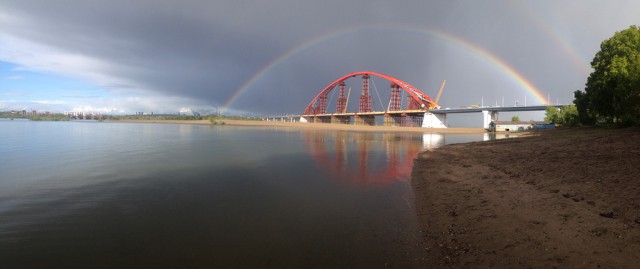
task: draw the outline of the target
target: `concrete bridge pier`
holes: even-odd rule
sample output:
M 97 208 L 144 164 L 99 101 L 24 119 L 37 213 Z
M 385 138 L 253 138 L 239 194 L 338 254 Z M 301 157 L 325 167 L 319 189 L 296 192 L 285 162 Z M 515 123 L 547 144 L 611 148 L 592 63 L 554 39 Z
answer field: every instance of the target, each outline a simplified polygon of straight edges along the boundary
M 357 125 L 363 125 L 374 126 L 375 124 L 375 116 L 363 115 L 355 115 L 354 120 L 354 124 Z
M 424 116 L 422 126 L 422 127 L 427 128 L 447 128 L 446 123 L 446 114 L 436 114 L 429 112 L 428 112 L 424 114 Z
M 331 119 L 331 123 L 334 124 L 349 124 L 350 122 L 350 116 L 332 116 Z
M 484 110 L 482 111 L 483 115 L 483 128 L 488 129 L 489 129 L 491 121 L 497 121 L 498 119 L 498 111 L 490 111 Z
M 384 114 L 383 118 L 383 122 L 384 126 L 402 126 L 404 117 L 402 115 L 398 115 Z
M 332 123 L 332 120 L 330 116 L 315 116 L 314 119 L 314 123 Z

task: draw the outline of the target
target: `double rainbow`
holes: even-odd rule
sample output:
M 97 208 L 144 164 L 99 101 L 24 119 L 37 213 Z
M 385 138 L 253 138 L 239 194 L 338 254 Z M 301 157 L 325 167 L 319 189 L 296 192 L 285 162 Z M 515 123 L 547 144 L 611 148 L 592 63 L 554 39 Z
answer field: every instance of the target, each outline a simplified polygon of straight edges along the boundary
M 320 44 L 341 36 L 368 29 L 387 29 L 412 32 L 427 35 L 437 38 L 461 48 L 493 65 L 499 70 L 535 97 L 536 100 L 543 104 L 547 104 L 547 100 L 538 88 L 510 65 L 500 58 L 487 50 L 464 39 L 435 29 L 406 25 L 395 24 L 393 25 L 372 25 L 354 26 L 326 33 L 322 35 L 309 39 L 281 54 L 262 68 L 240 86 L 224 104 L 222 107 L 222 112 L 228 108 L 245 92 L 257 81 L 274 68 L 291 57 L 303 51 Z

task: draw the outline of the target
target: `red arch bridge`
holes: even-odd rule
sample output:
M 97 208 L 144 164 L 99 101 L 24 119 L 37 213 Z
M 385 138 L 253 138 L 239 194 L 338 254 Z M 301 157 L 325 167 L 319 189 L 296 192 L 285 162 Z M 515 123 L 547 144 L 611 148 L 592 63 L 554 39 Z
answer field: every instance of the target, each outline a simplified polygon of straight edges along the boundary
M 376 125 L 376 117 L 382 117 L 384 126 L 413 126 L 436 127 L 445 127 L 444 118 L 429 112 L 440 107 L 433 99 L 413 85 L 391 76 L 371 71 L 360 71 L 348 74 L 337 79 L 322 89 L 308 105 L 301 117 L 302 122 L 371 125 Z M 346 90 L 346 80 L 360 76 L 362 80 L 357 106 L 352 106 L 351 110 L 356 112 L 348 112 L 351 89 Z M 381 92 L 384 100 L 374 83 L 372 88 L 371 77 L 377 77 L 389 81 L 389 90 Z M 374 102 L 373 97 L 374 92 L 378 102 Z M 335 89 L 338 88 L 336 97 Z
M 460 113 L 483 113 L 483 128 L 489 128 L 489 123 L 498 119 L 498 112 L 529 111 L 544 111 L 548 105 L 523 106 L 509 106 L 477 107 L 450 109 L 441 109 L 437 102 L 416 87 L 406 82 L 391 76 L 371 71 L 360 71 L 348 74 L 339 78 L 328 85 L 318 93 L 312 101 L 308 104 L 300 118 L 300 122 L 368 125 L 376 125 L 376 117 L 382 117 L 382 124 L 388 126 L 413 126 L 431 128 L 447 128 L 446 119 L 447 114 Z M 362 89 L 359 96 L 357 106 L 352 106 L 351 110 L 356 112 L 349 112 L 351 89 L 346 90 L 346 80 L 355 77 L 361 77 Z M 387 80 L 390 90 L 382 92 L 383 99 L 375 84 L 372 92 L 371 76 Z M 378 103 L 373 101 L 373 92 L 375 92 Z M 552 105 L 561 109 L 565 105 Z M 380 105 L 375 110 L 376 103 Z M 337 97 L 335 90 L 337 86 Z

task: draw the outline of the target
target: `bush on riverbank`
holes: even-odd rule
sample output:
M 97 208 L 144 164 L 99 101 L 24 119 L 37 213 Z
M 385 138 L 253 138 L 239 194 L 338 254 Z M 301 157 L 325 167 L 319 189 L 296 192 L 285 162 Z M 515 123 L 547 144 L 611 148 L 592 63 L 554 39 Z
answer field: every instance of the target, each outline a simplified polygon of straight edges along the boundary
M 560 109 L 555 107 L 549 106 L 546 110 L 545 121 L 551 122 L 557 125 L 568 127 L 576 127 L 581 126 L 579 117 L 577 109 L 575 105 L 569 105 Z
M 222 117 L 218 116 L 211 116 L 210 115 L 209 120 L 212 124 L 217 124 L 224 125 L 225 123 L 222 119 Z

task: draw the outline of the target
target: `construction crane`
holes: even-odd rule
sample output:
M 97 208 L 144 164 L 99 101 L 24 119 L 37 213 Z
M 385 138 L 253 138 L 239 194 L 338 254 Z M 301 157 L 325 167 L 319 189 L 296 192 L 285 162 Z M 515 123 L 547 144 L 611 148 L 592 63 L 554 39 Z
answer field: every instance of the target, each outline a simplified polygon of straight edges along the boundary
M 447 80 L 443 80 L 443 81 L 440 88 L 436 98 L 435 101 L 434 107 L 438 109 L 442 108 L 438 105 L 438 103 L 444 88 L 446 81 Z

